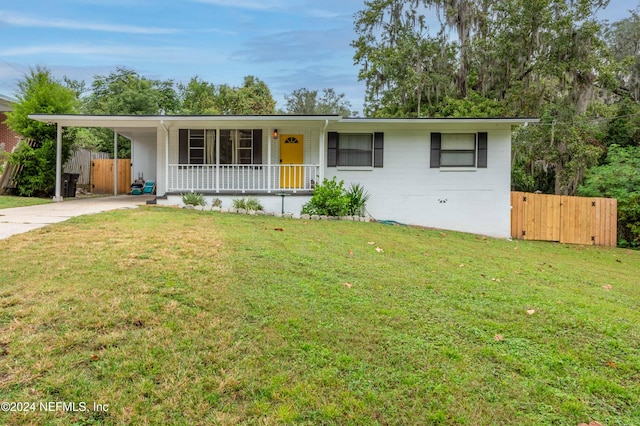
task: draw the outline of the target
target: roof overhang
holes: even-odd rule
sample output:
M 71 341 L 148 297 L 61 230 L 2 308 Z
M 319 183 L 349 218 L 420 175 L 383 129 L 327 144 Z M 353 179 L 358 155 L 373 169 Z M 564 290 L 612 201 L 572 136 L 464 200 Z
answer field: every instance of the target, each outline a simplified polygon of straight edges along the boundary
M 318 116 L 286 115 L 280 115 L 276 116 L 266 115 L 236 116 L 227 115 L 223 116 L 169 116 L 165 115 L 149 116 L 90 115 L 66 115 L 44 114 L 33 114 L 28 116 L 32 119 L 50 124 L 59 124 L 65 127 L 104 127 L 117 129 L 122 128 L 136 128 L 165 126 L 172 127 L 188 124 L 204 125 L 219 124 L 229 125 L 247 123 L 272 126 L 285 123 L 324 123 L 328 121 L 337 121 L 342 117 L 335 115 Z
M 322 126 L 330 124 L 339 126 L 346 125 L 354 127 L 376 125 L 383 127 L 401 127 L 406 128 L 432 126 L 491 126 L 515 126 L 539 122 L 538 118 L 411 118 L 407 119 L 399 118 L 346 118 L 336 115 L 261 115 L 239 116 L 228 115 L 204 116 L 168 116 L 164 115 L 148 116 L 92 115 L 52 114 L 31 114 L 30 118 L 44 123 L 60 125 L 64 127 L 98 127 L 109 128 L 122 133 L 129 132 L 139 132 L 143 129 L 154 130 L 163 127 L 177 127 L 181 128 L 190 127 L 221 126 L 232 128 L 246 126 L 249 122 L 253 126 L 273 128 L 286 125 L 293 126 Z

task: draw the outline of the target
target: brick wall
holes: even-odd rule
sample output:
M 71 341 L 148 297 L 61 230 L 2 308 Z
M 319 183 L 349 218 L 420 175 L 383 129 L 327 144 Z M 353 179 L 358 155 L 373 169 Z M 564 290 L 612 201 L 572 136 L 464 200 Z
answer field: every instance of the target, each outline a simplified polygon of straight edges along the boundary
M 5 112 L 0 112 L 0 150 L 11 152 L 17 144 L 19 140 L 18 136 L 10 129 L 3 123 L 7 119 Z

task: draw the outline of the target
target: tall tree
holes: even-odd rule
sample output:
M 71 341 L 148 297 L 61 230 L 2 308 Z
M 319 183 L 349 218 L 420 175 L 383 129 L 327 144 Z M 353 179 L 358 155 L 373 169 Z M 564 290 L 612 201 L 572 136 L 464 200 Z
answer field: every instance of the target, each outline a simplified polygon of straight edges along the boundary
M 630 16 L 614 23 L 608 28 L 607 35 L 607 42 L 614 60 L 621 65 L 618 75 L 617 75 L 620 88 L 619 94 L 629 97 L 635 101 L 640 101 L 640 6 L 630 12 Z
M 214 84 L 201 80 L 196 75 L 185 85 L 179 82 L 178 89 L 180 94 L 181 104 L 180 113 L 188 115 L 213 115 L 220 114 L 220 110 L 218 104 L 218 96 L 216 88 Z
M 346 117 L 357 115 L 357 111 L 351 111 L 351 104 L 346 98 L 344 93 L 337 94 L 334 89 L 330 88 L 322 89 L 322 94 L 319 98 L 318 90 L 310 90 L 306 88 L 300 88 L 294 90 L 291 94 L 285 95 L 286 105 L 286 114 L 299 114 L 303 115 L 324 114 L 337 114 Z
M 41 122 L 32 120 L 27 115 L 36 113 L 55 114 L 69 114 L 77 112 L 78 101 L 75 92 L 67 87 L 60 81 L 54 78 L 49 70 L 43 67 L 35 67 L 18 83 L 18 90 L 16 96 L 18 101 L 13 106 L 13 111 L 8 113 L 6 123 L 14 132 L 34 142 L 32 147 L 25 143 L 21 143 L 10 157 L 10 162 L 22 166 L 22 170 L 16 179 L 17 188 L 20 195 L 31 196 L 47 196 L 52 195 L 55 182 L 57 139 L 57 128 Z M 72 131 L 65 129 L 63 136 L 63 162 L 68 158 L 72 142 Z
M 354 59 L 361 67 L 359 77 L 367 83 L 367 113 L 373 115 L 403 115 L 410 116 L 416 114 L 416 105 L 439 105 L 444 98 L 467 99 L 477 95 L 504 103 L 510 115 L 538 113 L 544 102 L 567 99 L 575 105 L 578 114 L 585 111 L 596 84 L 610 81 L 611 70 L 607 69 L 606 48 L 600 34 L 601 26 L 594 19 L 595 10 L 607 4 L 608 0 L 559 1 L 553 0 L 504 0 L 497 2 L 482 0 L 371 0 L 365 9 L 356 15 L 355 28 L 359 37 L 352 43 L 356 50 Z M 439 110 L 427 107 L 427 115 L 439 115 Z M 429 23 L 436 17 L 441 27 Z M 417 114 L 423 115 L 422 106 Z
M 275 113 L 275 102 L 268 87 L 265 82 L 254 76 L 246 76 L 242 86 L 238 88 L 221 87 L 220 94 L 223 108 L 222 110 L 223 114 L 240 115 L 267 115 Z
M 162 112 L 169 113 L 177 111 L 179 107 L 179 101 L 171 80 L 163 81 L 149 79 L 140 75 L 135 71 L 120 67 L 113 72 L 106 76 L 99 75 L 95 76 L 92 85 L 91 95 L 86 99 L 85 108 L 86 112 L 93 114 L 144 115 L 158 114 Z
M 84 112 L 89 114 L 108 115 L 153 115 L 163 113 L 173 113 L 179 109 L 179 100 L 172 80 L 161 81 L 149 79 L 130 69 L 124 68 L 118 68 L 107 76 L 99 75 L 95 76 L 91 88 L 91 94 L 84 101 Z M 98 149 L 113 154 L 113 133 L 105 129 L 97 129 L 93 131 L 98 143 Z M 120 137 L 118 143 L 118 157 L 125 158 L 130 156 L 130 140 Z

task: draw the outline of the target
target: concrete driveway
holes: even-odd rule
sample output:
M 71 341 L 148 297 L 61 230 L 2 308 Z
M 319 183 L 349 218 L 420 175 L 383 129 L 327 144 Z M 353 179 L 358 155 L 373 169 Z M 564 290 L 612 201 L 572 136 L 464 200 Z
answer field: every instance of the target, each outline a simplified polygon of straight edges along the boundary
M 127 208 L 135 208 L 140 205 L 145 205 L 147 200 L 151 200 L 156 197 L 152 195 L 131 196 L 127 195 L 105 197 L 77 199 L 68 199 L 62 202 L 32 206 L 4 209 L 0 209 L 0 239 L 5 239 L 13 235 L 27 232 L 31 230 L 43 227 L 49 224 L 61 222 L 73 217 L 88 214 L 98 213 L 106 211 Z

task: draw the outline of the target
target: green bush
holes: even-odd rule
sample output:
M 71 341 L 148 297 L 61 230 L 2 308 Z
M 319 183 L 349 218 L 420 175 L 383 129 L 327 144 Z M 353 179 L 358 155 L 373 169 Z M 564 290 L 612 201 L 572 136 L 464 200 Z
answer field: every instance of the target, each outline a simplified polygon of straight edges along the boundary
M 21 142 L 11 156 L 9 162 L 16 166 L 23 166 L 15 178 L 15 184 L 17 189 L 18 195 L 30 197 L 47 197 L 53 195 L 55 184 L 56 171 L 55 167 L 56 163 L 55 159 L 56 153 L 56 141 L 46 140 L 40 145 L 33 148 L 27 143 Z
M 251 210 L 255 211 L 264 210 L 263 206 L 261 204 L 257 198 L 253 197 L 249 197 L 246 199 L 243 198 L 239 199 L 233 199 L 232 202 L 233 207 L 237 209 L 243 209 L 248 211 Z
M 315 187 L 311 200 L 303 205 L 302 214 L 335 216 L 344 216 L 349 214 L 350 204 L 350 200 L 343 186 L 344 181 L 337 182 L 335 176 L 330 180 L 325 178 L 323 182 Z
M 578 189 L 578 195 L 592 197 L 603 197 L 616 198 L 618 202 L 618 240 L 620 246 L 640 247 L 640 146 L 634 146 L 622 147 L 614 144 L 609 147 L 605 164 L 592 168 L 587 172 L 585 182 Z
M 206 202 L 203 194 L 195 192 L 192 192 L 183 194 L 181 195 L 183 204 L 187 205 L 198 206 L 206 206 Z
M 349 200 L 348 213 L 350 215 L 364 216 L 365 214 L 366 202 L 369 200 L 370 196 L 367 191 L 365 191 L 363 186 L 359 184 L 352 183 L 346 193 Z

